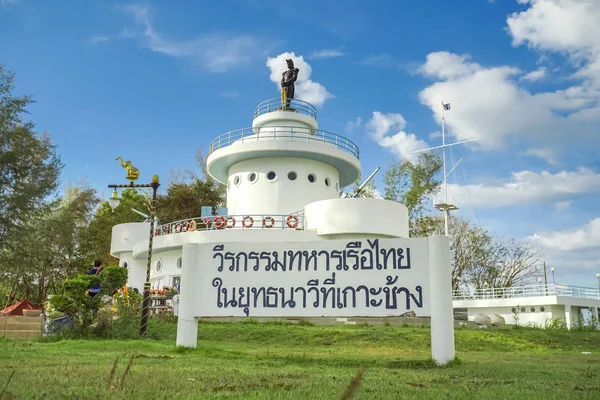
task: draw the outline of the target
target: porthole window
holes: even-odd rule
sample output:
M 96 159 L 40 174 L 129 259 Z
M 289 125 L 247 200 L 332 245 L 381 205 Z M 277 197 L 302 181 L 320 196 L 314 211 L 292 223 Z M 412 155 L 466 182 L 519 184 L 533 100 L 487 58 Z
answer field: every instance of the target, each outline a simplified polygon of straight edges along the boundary
M 514 313 L 518 312 L 516 311 L 518 310 L 514 307 L 510 310 Z
M 531 312 L 535 312 L 535 307 L 532 306 L 530 309 Z
M 160 260 L 158 260 L 155 265 L 156 271 L 159 272 L 161 271 L 162 267 L 162 261 Z
M 238 186 L 240 182 L 240 178 L 239 176 L 235 176 L 234 179 L 234 185 Z
M 524 307 L 522 307 L 521 310 L 521 312 L 526 312 L 526 308 Z
M 177 269 L 181 269 L 182 267 L 182 259 L 180 256 L 177 260 L 176 265 Z
M 544 312 L 545 311 L 545 307 L 543 306 L 541 306 L 540 309 L 541 312 Z
M 308 181 L 311 183 L 315 183 L 316 179 L 316 178 L 315 174 L 310 173 L 308 176 Z
M 121 265 L 123 268 L 127 269 L 128 267 L 128 263 L 125 261 L 123 261 Z
M 326 186 L 329 187 L 331 183 L 329 178 L 325 178 L 325 179 L 324 181 Z
M 275 179 L 276 177 L 276 173 L 273 171 L 269 171 L 271 172 L 268 172 L 267 176 L 268 180 L 272 180 L 271 181 Z
M 248 180 L 250 183 L 254 183 L 257 179 L 258 177 L 257 173 L 253 172 L 252 172 L 248 174 Z
M 297 173 L 293 171 L 289 171 L 287 177 L 288 175 L 288 179 L 292 181 L 296 180 L 297 176 Z

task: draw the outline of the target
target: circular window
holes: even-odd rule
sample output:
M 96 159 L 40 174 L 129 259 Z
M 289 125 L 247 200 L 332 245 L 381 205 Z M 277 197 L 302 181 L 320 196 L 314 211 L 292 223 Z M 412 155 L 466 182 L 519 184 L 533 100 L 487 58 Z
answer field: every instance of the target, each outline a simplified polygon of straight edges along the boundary
M 125 260 L 124 262 L 122 262 L 121 266 L 126 269 L 128 268 L 128 264 Z
M 524 307 L 522 307 L 521 310 L 521 312 L 526 312 L 526 308 Z
M 531 312 L 535 312 L 535 307 L 531 307 L 530 310 Z
M 329 178 L 325 178 L 325 179 L 324 181 L 326 186 L 329 187 L 330 185 L 330 180 Z
M 234 179 L 234 183 L 236 186 L 239 185 L 240 181 L 240 177 L 239 176 L 235 176 Z
M 510 310 L 514 313 L 518 312 L 516 311 L 518 310 L 514 307 Z
M 292 171 L 290 171 L 287 176 L 288 176 L 288 179 L 293 181 L 296 180 L 297 176 L 296 172 Z
M 274 180 L 276 177 L 276 173 L 273 171 L 269 171 L 271 172 L 268 172 L 267 176 L 268 180 Z
M 316 177 L 314 173 L 313 175 L 312 173 L 308 175 L 308 180 L 310 183 L 314 183 L 316 181 Z
M 248 174 L 248 181 L 252 183 L 256 181 L 258 176 L 257 177 L 257 173 L 253 172 L 252 172 Z
M 176 265 L 177 269 L 181 269 L 182 267 L 182 259 L 180 256 L 177 260 Z
M 161 271 L 162 267 L 162 261 L 160 260 L 158 260 L 155 265 L 156 271 L 159 272 Z
M 543 306 L 541 306 L 540 309 L 541 312 L 544 312 L 545 311 L 545 307 Z

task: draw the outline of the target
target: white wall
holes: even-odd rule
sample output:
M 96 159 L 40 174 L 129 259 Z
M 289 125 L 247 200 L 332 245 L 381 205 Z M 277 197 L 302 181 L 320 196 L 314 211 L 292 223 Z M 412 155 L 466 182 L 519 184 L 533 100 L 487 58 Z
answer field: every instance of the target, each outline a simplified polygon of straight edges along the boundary
M 230 168 L 227 195 L 227 205 L 229 215 L 284 215 L 303 210 L 306 204 L 320 200 L 337 198 L 339 191 L 339 173 L 337 169 L 327 164 L 307 159 L 287 157 L 268 157 L 239 162 Z M 288 177 L 289 172 L 296 172 L 296 179 L 291 181 Z M 274 172 L 276 177 L 272 180 L 268 179 L 269 172 Z M 309 174 L 314 175 L 315 179 L 314 184 L 309 181 Z M 256 174 L 256 179 L 251 183 L 249 179 L 251 174 Z
M 307 204 L 305 208 L 305 225 L 307 230 L 316 231 L 319 236 L 342 238 L 349 234 L 358 235 L 362 238 L 366 236 L 409 238 L 408 221 L 408 209 L 400 203 L 379 199 L 357 198 L 335 198 Z
M 151 268 L 151 280 L 152 286 L 159 289 L 165 286 L 171 287 L 173 283 L 173 277 L 177 276 L 181 276 L 181 261 L 177 262 L 182 256 L 182 251 L 180 250 L 174 250 L 163 252 L 153 253 Z M 159 272 L 157 266 L 160 262 L 161 267 Z

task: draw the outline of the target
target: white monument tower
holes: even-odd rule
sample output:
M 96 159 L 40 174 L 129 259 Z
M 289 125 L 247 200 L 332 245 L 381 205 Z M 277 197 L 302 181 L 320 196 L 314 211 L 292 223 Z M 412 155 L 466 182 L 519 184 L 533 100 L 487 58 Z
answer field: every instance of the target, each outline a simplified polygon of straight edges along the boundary
M 433 358 L 442 364 L 454 358 L 453 322 L 451 293 L 449 243 L 446 237 L 409 239 L 408 212 L 403 204 L 382 199 L 340 198 L 340 190 L 356 181 L 360 174 L 359 149 L 350 139 L 319 129 L 316 110 L 311 104 L 294 98 L 294 82 L 299 72 L 288 59 L 289 69 L 282 76 L 282 98 L 264 101 L 256 107 L 251 127 L 228 132 L 217 137 L 212 141 L 207 157 L 207 171 L 214 179 L 227 185 L 227 207 L 214 212 L 210 207 L 203 207 L 201 216 L 167 223 L 157 227 L 153 241 L 151 284 L 158 288 L 181 282 L 177 342 L 181 346 L 196 346 L 199 317 L 221 316 L 300 317 L 398 316 L 410 310 L 418 316 L 431 316 Z M 141 289 L 145 278 L 148 241 L 148 223 L 119 224 L 113 228 L 111 252 L 129 271 L 128 285 Z

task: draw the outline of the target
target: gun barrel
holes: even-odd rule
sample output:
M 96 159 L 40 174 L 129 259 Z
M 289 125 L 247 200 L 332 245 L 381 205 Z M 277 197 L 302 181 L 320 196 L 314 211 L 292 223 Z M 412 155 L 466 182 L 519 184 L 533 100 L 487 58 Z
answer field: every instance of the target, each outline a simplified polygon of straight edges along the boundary
M 360 192 L 372 179 L 375 175 L 380 169 L 380 167 L 377 167 L 375 171 L 360 185 L 357 191 L 358 192 Z

